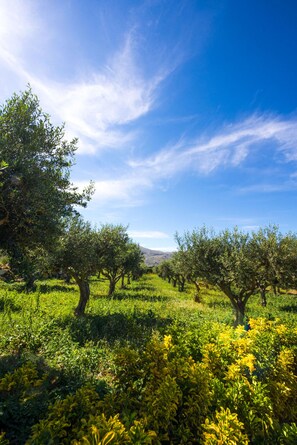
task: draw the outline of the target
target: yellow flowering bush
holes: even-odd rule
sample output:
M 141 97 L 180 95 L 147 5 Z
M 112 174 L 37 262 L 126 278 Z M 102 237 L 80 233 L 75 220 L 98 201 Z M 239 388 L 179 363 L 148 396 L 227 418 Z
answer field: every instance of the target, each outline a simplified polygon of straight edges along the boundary
M 207 418 L 205 424 L 203 425 L 204 431 L 202 445 L 248 445 L 249 441 L 247 436 L 244 432 L 244 427 L 243 423 L 239 421 L 236 413 L 232 413 L 228 408 L 226 409 L 222 408 L 220 411 L 216 411 L 214 418 L 211 420 Z

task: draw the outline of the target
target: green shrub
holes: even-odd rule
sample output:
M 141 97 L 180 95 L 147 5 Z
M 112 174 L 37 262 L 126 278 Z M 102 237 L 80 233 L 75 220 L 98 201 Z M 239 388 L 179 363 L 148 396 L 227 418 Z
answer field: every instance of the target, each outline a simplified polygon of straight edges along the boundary
M 177 443 L 185 444 L 202 434 L 201 425 L 205 419 L 210 402 L 209 377 L 202 364 L 197 363 L 190 357 L 184 357 L 178 346 L 173 344 L 171 336 L 165 336 L 162 341 L 156 334 L 141 353 L 126 347 L 120 351 L 115 360 L 116 368 L 116 379 L 115 390 L 104 399 L 104 411 L 111 415 L 115 409 L 128 419 L 135 417 L 143 423 L 145 427 L 156 432 L 160 442 L 173 440 Z
M 32 435 L 26 443 L 28 445 L 61 444 L 79 444 L 83 445 L 92 444 L 138 444 L 140 445 L 151 444 L 155 434 L 153 431 L 146 432 L 143 426 L 140 422 L 133 422 L 132 426 L 127 429 L 119 419 L 119 415 L 107 417 L 102 411 L 102 404 L 97 393 L 90 387 L 85 387 L 79 389 L 74 395 L 70 395 L 63 400 L 55 402 L 49 409 L 47 416 L 32 428 Z
M 282 427 L 281 432 L 279 438 L 279 444 L 282 445 L 296 445 L 297 441 L 297 427 L 296 423 L 291 423 L 293 424 L 284 424 Z
M 47 408 L 48 399 L 47 384 L 48 374 L 37 368 L 35 364 L 27 363 L 11 372 L 6 374 L 0 381 L 0 428 L 6 432 L 9 439 L 18 440 L 18 443 L 23 443 L 28 435 L 32 425 L 37 422 L 40 416 Z
M 206 419 L 206 421 L 203 426 L 204 430 L 203 437 L 203 445 L 248 445 L 249 441 L 247 436 L 244 432 L 244 426 L 238 419 L 236 414 L 231 412 L 228 408 L 226 409 L 222 408 L 221 410 L 216 412 L 213 420 Z
M 92 415 L 96 415 L 100 411 L 100 400 L 96 391 L 91 388 L 86 387 L 78 389 L 75 394 L 67 396 L 64 400 L 57 400 L 54 404 L 50 406 L 46 417 L 33 426 L 32 430 L 32 434 L 27 442 L 28 445 L 38 445 L 50 443 L 55 444 L 70 444 L 72 440 L 76 439 L 78 434 L 81 430 L 86 418 Z
M 0 433 L 0 445 L 9 445 L 9 441 L 5 438 L 5 433 Z

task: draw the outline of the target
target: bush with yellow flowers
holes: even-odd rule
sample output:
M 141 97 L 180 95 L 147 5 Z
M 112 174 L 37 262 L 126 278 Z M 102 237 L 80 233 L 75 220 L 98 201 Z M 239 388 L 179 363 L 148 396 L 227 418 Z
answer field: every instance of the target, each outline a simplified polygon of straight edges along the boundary
M 202 433 L 202 425 L 205 419 L 210 401 L 209 376 L 202 363 L 197 363 L 190 357 L 186 357 L 182 354 L 177 345 L 173 344 L 171 336 L 167 335 L 162 339 L 155 335 L 142 352 L 133 351 L 126 348 L 119 353 L 116 360 L 117 371 L 115 389 L 112 394 L 108 395 L 103 402 L 106 412 L 111 413 L 116 408 L 117 412 L 121 412 L 126 418 L 136 417 L 146 428 L 155 432 L 158 439 L 157 444 L 172 440 L 176 443 L 186 444 L 200 437 Z
M 212 403 L 210 410 L 217 412 L 218 408 L 230 409 L 232 414 L 236 414 L 238 419 L 242 424 L 250 443 L 269 444 L 281 443 L 277 437 L 281 437 L 281 432 L 284 425 L 297 444 L 294 425 L 297 420 L 297 343 L 294 330 L 275 321 L 259 319 L 250 321 L 251 330 L 245 331 L 242 326 L 235 329 L 228 327 L 224 328 L 214 341 L 204 345 L 202 362 L 211 375 Z

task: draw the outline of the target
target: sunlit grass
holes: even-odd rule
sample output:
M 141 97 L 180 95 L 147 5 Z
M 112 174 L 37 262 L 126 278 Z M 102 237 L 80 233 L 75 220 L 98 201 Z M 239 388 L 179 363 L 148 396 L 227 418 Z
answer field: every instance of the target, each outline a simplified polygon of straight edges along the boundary
M 33 364 L 46 378 L 47 387 L 44 394 L 44 399 L 32 405 L 32 410 L 37 409 L 30 421 L 22 420 L 22 416 L 16 412 L 15 425 L 21 424 L 22 437 L 28 437 L 31 427 L 39 416 L 39 410 L 46 410 L 50 403 L 73 393 L 84 385 L 91 384 L 100 395 L 112 390 L 117 373 L 117 358 L 121 351 L 131 350 L 141 355 L 155 336 L 162 339 L 165 335 L 181 348 L 183 357 L 190 357 L 198 362 L 202 361 L 206 346 L 210 343 L 216 344 L 219 338 L 228 333 L 227 351 L 233 328 L 233 315 L 230 301 L 216 288 L 201 286 L 201 303 L 194 302 L 195 288 L 188 282 L 184 292 L 179 292 L 177 288 L 153 274 L 144 276 L 121 289 L 120 282 L 113 297 L 108 297 L 108 281 L 93 277 L 90 283 L 91 294 L 85 316 L 77 318 L 73 314 L 79 298 L 79 290 L 75 283 L 66 284 L 63 280 L 54 279 L 37 282 L 37 290 L 32 293 L 24 293 L 22 283 L 0 284 L 0 378 L 25 364 Z M 297 296 L 281 294 L 277 296 L 267 293 L 267 308 L 261 307 L 259 294 L 251 297 L 247 306 L 247 316 L 253 318 L 278 319 L 287 325 L 297 326 Z M 270 355 L 275 353 L 269 337 L 263 338 L 269 347 Z

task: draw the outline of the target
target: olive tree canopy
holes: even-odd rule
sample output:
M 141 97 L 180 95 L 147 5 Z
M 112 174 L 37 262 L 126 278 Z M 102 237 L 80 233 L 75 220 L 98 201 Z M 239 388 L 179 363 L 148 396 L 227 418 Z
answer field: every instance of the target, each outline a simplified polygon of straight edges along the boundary
M 243 323 L 247 301 L 257 288 L 256 269 L 257 266 L 253 259 L 253 252 L 251 248 L 250 237 L 248 234 L 241 232 L 236 228 L 232 231 L 226 230 L 218 234 L 204 227 L 191 233 L 187 232 L 183 237 L 178 236 L 176 237 L 180 250 L 188 252 L 197 275 L 211 284 L 218 286 L 225 295 L 229 298 L 235 313 L 235 325 Z
M 75 217 L 70 222 L 64 234 L 60 237 L 54 257 L 54 263 L 57 268 L 74 279 L 79 288 L 80 294 L 79 301 L 74 314 L 78 316 L 84 315 L 86 306 L 89 300 L 90 295 L 89 280 L 90 276 L 96 273 L 98 260 L 96 255 L 97 241 L 98 236 L 96 231 L 91 227 L 90 223 L 86 222 L 80 217 Z
M 49 117 L 40 107 L 38 98 L 29 89 L 20 94 L 14 94 L 0 109 L 0 248 L 5 250 L 11 255 L 21 255 L 27 248 L 34 248 L 38 246 L 49 247 L 61 232 L 61 222 L 63 218 L 73 214 L 75 205 L 85 206 L 91 194 L 91 187 L 80 194 L 70 181 L 70 169 L 74 162 L 74 154 L 77 148 L 77 140 L 67 142 L 64 138 L 65 134 L 63 126 L 54 126 L 50 121 Z

